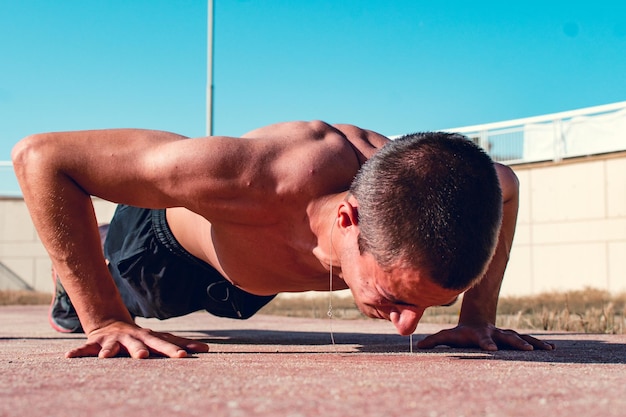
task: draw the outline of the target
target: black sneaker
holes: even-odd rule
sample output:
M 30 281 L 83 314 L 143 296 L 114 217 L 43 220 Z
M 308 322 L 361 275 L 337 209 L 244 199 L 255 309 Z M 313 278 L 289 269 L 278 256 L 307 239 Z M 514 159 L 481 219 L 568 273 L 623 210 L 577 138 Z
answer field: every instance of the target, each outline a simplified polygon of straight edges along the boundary
M 57 331 L 63 333 L 84 333 L 77 314 L 73 306 L 69 297 L 56 273 L 53 268 L 52 277 L 55 287 L 55 292 L 50 306 L 49 315 L 49 324 Z

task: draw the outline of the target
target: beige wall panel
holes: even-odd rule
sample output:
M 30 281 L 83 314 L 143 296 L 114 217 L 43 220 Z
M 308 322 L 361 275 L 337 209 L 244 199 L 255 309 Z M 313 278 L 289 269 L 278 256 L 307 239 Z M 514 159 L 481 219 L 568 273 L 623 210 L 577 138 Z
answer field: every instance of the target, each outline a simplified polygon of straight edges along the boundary
M 581 289 L 588 287 L 607 289 L 607 245 L 602 241 L 601 243 L 566 244 L 554 245 L 538 245 L 533 247 L 532 255 L 533 263 L 533 289 L 534 293 L 549 291 L 557 291 Z
M 546 223 L 533 225 L 532 231 L 533 243 L 538 245 L 548 243 L 567 243 L 588 242 L 611 241 L 626 239 L 626 217 L 624 218 L 602 219 L 596 220 Z
M 41 256 L 47 256 L 47 253 L 39 241 L 34 241 L 30 242 L 21 242 L 17 243 L 11 242 L 6 242 L 0 243 L 0 258 L 20 258 L 25 257 L 29 258 Z
M 609 217 L 626 217 L 626 158 L 622 158 L 620 159 L 612 159 L 606 161 L 606 176 L 607 198 L 607 213 Z
M 0 200 L 0 234 L 2 241 L 9 241 L 13 242 L 26 241 L 31 241 L 35 239 L 37 235 L 28 212 L 25 208 L 23 200 Z
M 552 166 L 531 170 L 531 217 L 534 222 L 541 222 L 590 219 L 602 218 L 605 214 L 605 208 L 604 165 L 602 160 L 583 164 L 569 164 Z
M 608 290 L 612 292 L 618 292 L 626 293 L 626 241 L 614 242 L 608 244 L 608 248 L 609 254 L 608 258 L 609 266 L 609 277 Z

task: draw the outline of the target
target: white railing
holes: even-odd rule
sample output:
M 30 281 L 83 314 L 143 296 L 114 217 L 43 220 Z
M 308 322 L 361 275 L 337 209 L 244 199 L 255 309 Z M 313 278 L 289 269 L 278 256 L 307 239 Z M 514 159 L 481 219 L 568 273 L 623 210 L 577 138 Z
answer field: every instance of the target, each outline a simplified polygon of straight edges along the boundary
M 617 103 L 546 115 L 446 130 L 446 131 L 462 133 L 485 149 L 494 160 L 509 164 L 552 160 L 557 161 L 565 158 L 599 154 L 626 150 L 626 101 Z

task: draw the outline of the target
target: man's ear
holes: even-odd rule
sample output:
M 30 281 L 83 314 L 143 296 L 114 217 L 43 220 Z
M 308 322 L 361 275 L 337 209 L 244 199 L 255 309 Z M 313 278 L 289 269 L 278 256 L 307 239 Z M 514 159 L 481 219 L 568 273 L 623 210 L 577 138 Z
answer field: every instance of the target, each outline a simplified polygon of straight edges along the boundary
M 348 198 L 341 203 L 338 209 L 338 225 L 340 229 L 347 229 L 353 226 L 358 229 L 359 220 L 358 217 L 358 201 L 353 196 L 349 196 Z

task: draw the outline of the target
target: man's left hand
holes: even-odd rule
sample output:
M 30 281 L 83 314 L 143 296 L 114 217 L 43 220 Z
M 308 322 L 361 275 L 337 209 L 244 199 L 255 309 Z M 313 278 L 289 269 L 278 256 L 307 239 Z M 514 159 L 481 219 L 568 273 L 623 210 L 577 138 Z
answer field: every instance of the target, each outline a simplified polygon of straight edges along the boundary
M 487 324 L 482 326 L 472 326 L 459 324 L 456 328 L 443 330 L 433 335 L 428 336 L 418 343 L 417 347 L 423 349 L 431 349 L 437 346 L 442 345 L 458 348 L 473 348 L 477 347 L 483 350 L 490 351 L 496 351 L 500 349 L 525 350 L 525 351 L 536 350 L 552 350 L 557 349 L 555 345 L 551 343 L 542 341 L 529 335 L 523 335 L 511 330 L 506 330 L 500 329 L 491 324 Z

